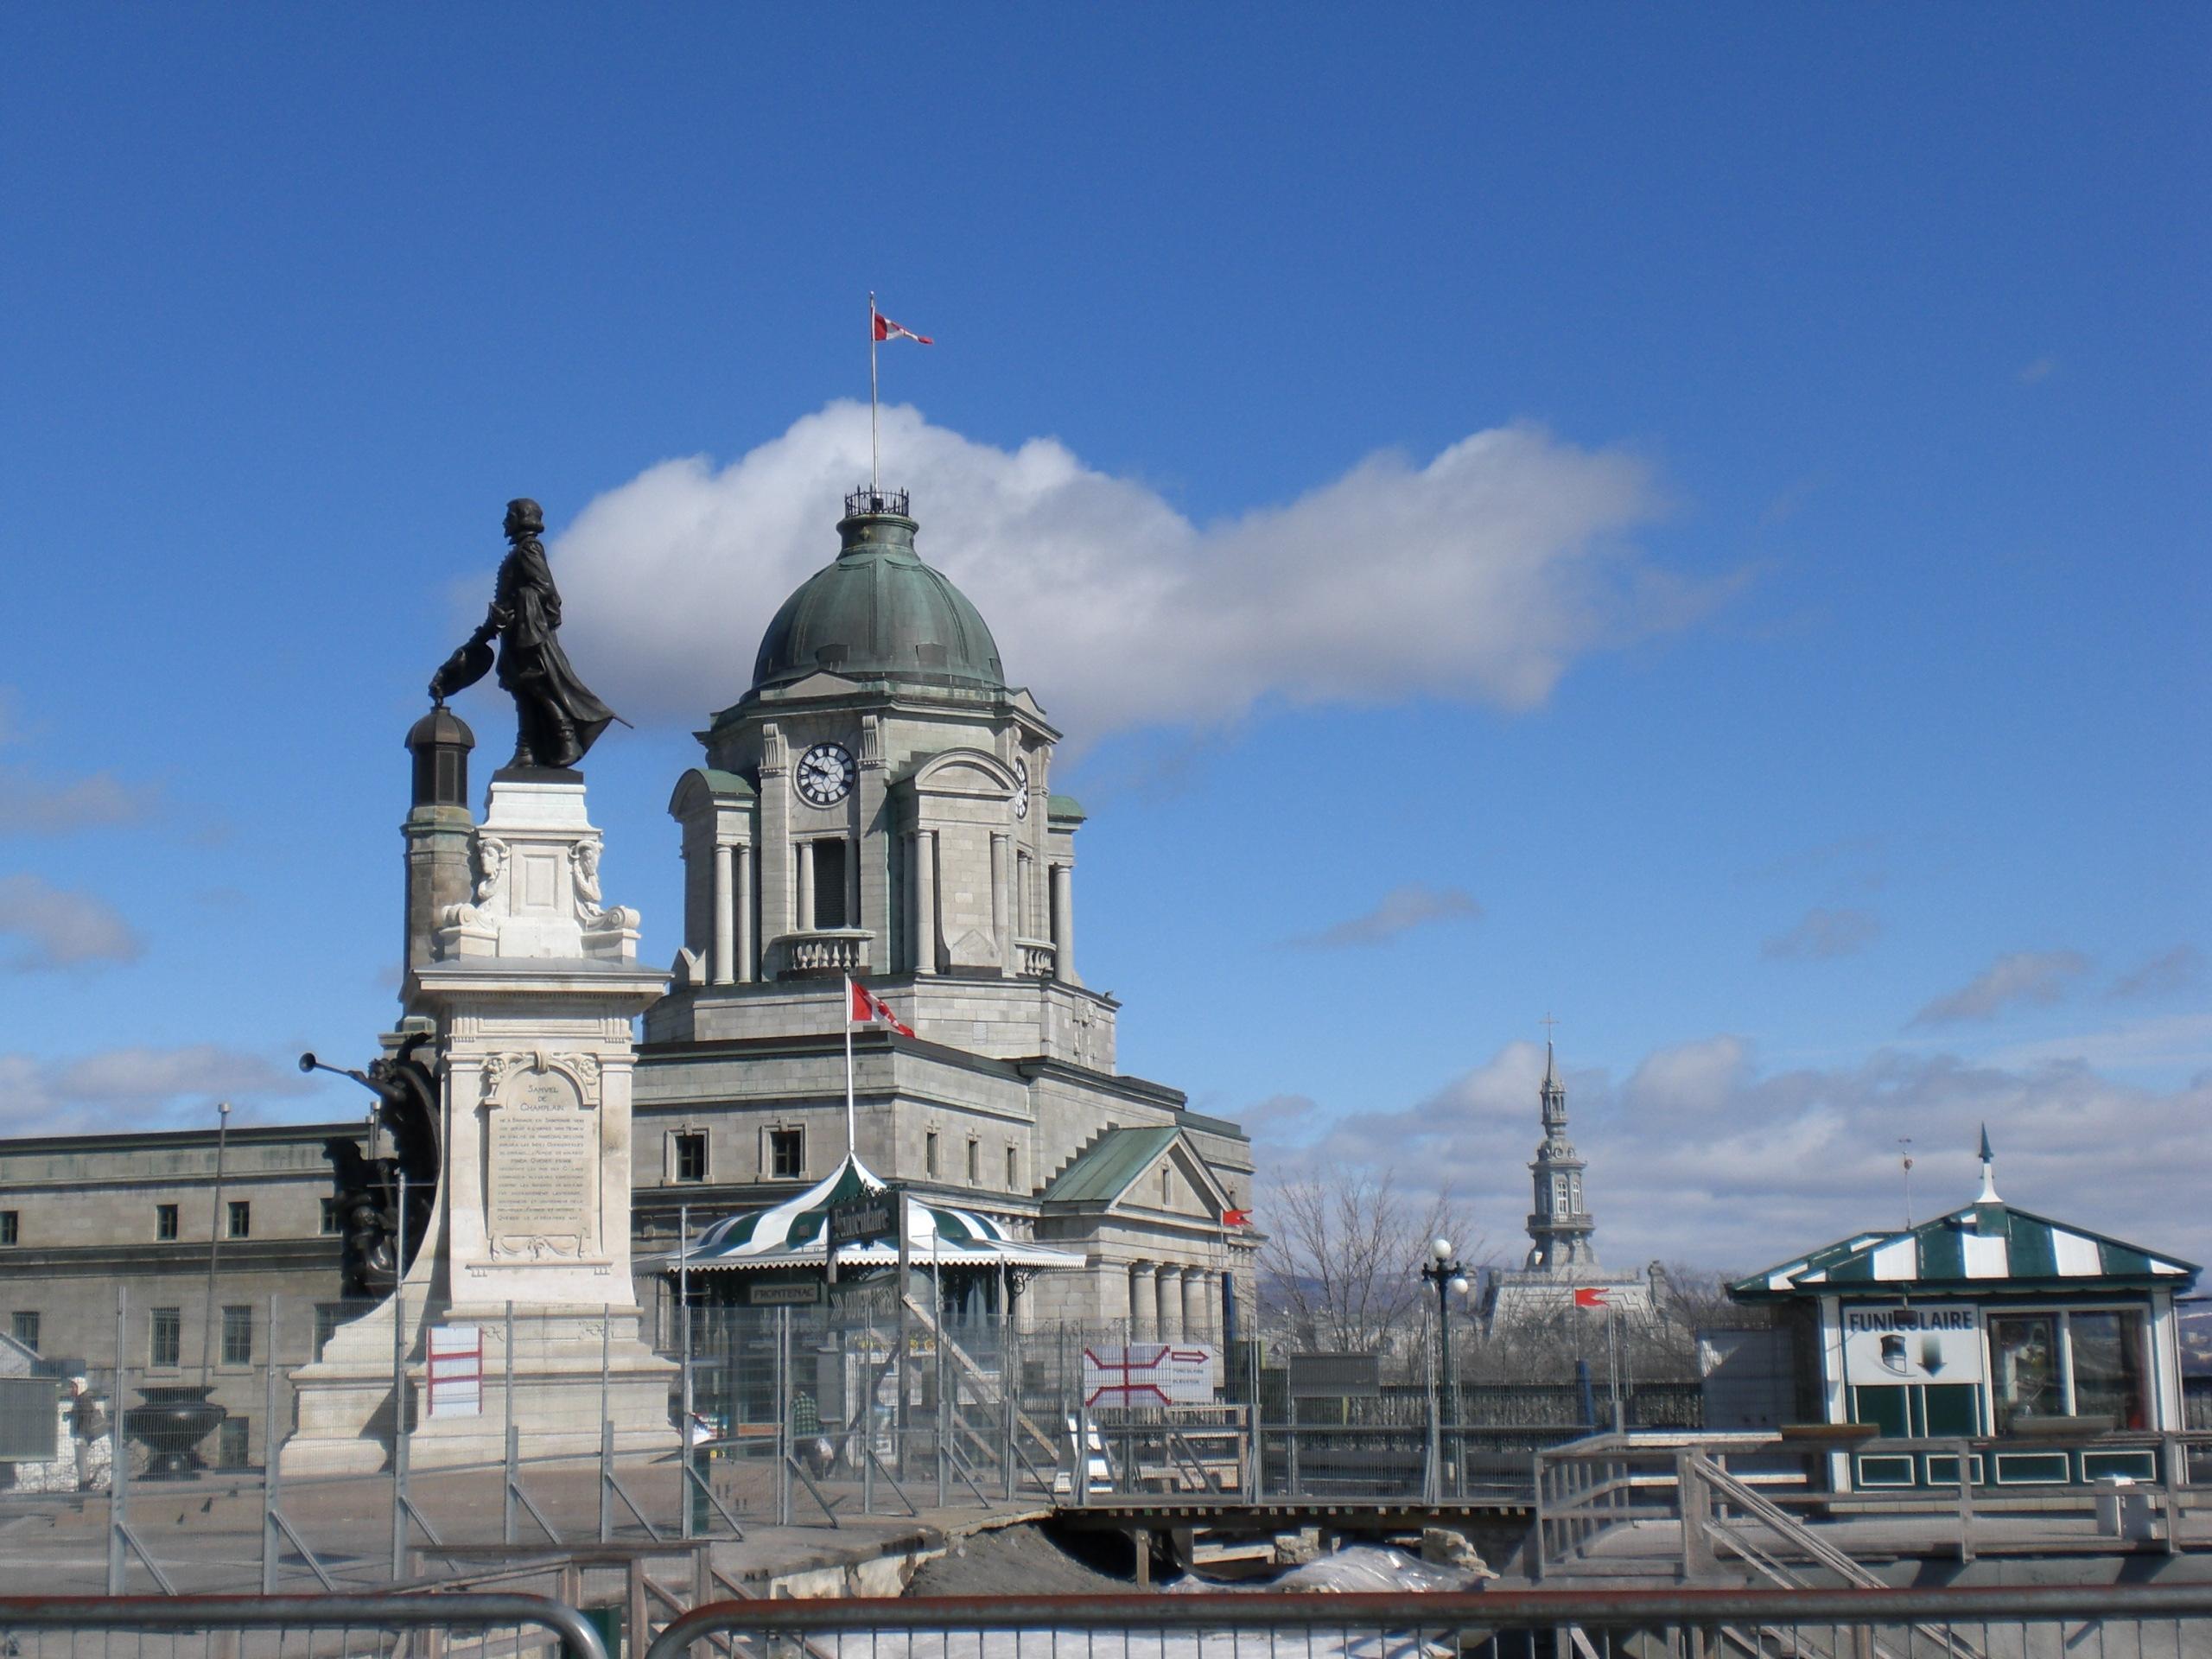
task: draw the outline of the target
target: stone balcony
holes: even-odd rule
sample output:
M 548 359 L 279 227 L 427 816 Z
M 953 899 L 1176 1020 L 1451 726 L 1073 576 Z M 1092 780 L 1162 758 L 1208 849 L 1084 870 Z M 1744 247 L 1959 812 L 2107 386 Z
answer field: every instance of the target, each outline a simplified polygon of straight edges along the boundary
M 1019 976 L 1049 979 L 1053 976 L 1056 960 L 1056 947 L 1049 941 L 1022 939 L 1015 939 L 1016 958 L 1016 972 Z
M 782 935 L 771 942 L 772 971 L 776 977 L 826 976 L 868 972 L 873 932 L 864 929 L 823 929 Z

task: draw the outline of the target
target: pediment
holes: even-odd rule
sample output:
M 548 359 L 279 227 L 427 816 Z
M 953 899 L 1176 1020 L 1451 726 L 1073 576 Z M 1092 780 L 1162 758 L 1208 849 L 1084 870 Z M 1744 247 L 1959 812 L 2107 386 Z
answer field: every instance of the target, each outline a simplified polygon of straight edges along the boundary
M 1014 775 L 1005 765 L 987 751 L 973 748 L 957 748 L 937 753 L 916 770 L 909 781 L 916 793 L 999 800 L 1008 798 L 1016 785 Z
M 818 670 L 795 682 L 775 689 L 775 697 L 779 701 L 799 699 L 838 697 L 859 692 L 866 689 L 861 683 L 826 670 Z

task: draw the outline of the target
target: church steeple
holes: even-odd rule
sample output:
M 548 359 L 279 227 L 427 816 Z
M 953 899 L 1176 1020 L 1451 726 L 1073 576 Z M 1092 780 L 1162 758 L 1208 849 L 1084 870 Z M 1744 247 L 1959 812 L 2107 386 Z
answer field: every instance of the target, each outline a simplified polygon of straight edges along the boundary
M 1543 1137 L 1531 1167 L 1534 1179 L 1534 1208 L 1526 1223 L 1533 1244 L 1525 1265 L 1532 1269 L 1596 1267 L 1597 1260 L 1591 1239 L 1595 1223 L 1583 1206 L 1583 1173 L 1586 1166 L 1568 1139 L 1565 1089 L 1557 1079 L 1554 1048 L 1548 1037 L 1546 1072 L 1540 1092 Z

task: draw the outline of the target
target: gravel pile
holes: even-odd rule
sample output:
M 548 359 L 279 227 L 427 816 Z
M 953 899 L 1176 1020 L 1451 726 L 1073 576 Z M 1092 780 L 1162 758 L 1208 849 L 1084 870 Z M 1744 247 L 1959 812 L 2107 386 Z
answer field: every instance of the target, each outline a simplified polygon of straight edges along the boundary
M 954 1546 L 953 1551 L 924 1563 L 916 1572 L 906 1593 L 918 1597 L 960 1597 L 1134 1592 L 1132 1583 L 1091 1567 L 1065 1551 L 1034 1525 L 1016 1525 L 969 1535 Z

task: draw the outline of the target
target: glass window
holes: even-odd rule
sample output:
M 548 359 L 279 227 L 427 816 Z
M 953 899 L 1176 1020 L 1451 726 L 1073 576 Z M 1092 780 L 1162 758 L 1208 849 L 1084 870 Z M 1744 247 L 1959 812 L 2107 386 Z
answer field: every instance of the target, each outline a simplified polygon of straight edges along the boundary
M 180 1236 L 180 1217 L 179 1206 L 175 1204 L 158 1204 L 156 1207 L 156 1239 L 162 1241 L 175 1241 Z
M 319 1362 L 323 1357 L 325 1345 L 341 1324 L 349 1317 L 349 1310 L 342 1304 L 316 1304 L 314 1312 L 313 1357 Z
M 247 1365 L 252 1363 L 252 1311 L 251 1306 L 228 1305 L 222 1307 L 221 1343 L 221 1363 L 226 1365 Z
M 232 1200 L 227 1205 L 227 1236 L 235 1239 L 242 1239 L 250 1236 L 251 1224 L 251 1205 L 249 1201 Z
M 11 1314 L 11 1334 L 17 1342 L 35 1353 L 40 1344 L 41 1318 L 41 1313 L 31 1311 L 18 1311 Z
M 1881 1435 L 1895 1438 L 1907 1437 L 1910 1432 L 1908 1388 L 1901 1386 L 1853 1386 L 1853 1420 L 1858 1423 L 1873 1426 Z
M 149 1310 L 149 1363 L 156 1367 L 174 1367 L 181 1364 L 181 1310 L 175 1307 L 156 1307 Z
M 771 1174 L 773 1178 L 790 1179 L 802 1177 L 804 1172 L 804 1131 L 801 1128 L 770 1130 Z
M 842 839 L 823 839 L 809 842 L 808 850 L 814 861 L 814 915 L 812 925 L 816 929 L 843 928 L 849 925 L 846 905 L 847 894 L 846 842 Z
M 2018 1421 L 2064 1415 L 2058 1383 L 2056 1317 L 2053 1314 L 1992 1316 L 1987 1322 L 1993 1368 L 1992 1389 L 1996 1433 L 2011 1433 Z
M 684 1132 L 674 1135 L 674 1179 L 680 1182 L 702 1182 L 708 1178 L 707 1137 L 705 1132 Z
M 19 1212 L 14 1210 L 0 1211 L 0 1245 L 14 1245 L 20 1243 Z
M 325 1196 L 321 1200 L 319 1230 L 323 1236 L 334 1236 L 342 1232 L 342 1201 L 335 1197 Z
M 2108 1418 L 2115 1428 L 2140 1430 L 2148 1426 L 2149 1414 L 2144 1363 L 2143 1320 L 2137 1312 L 2116 1311 L 2075 1312 L 2069 1318 L 2075 1411 L 2078 1415 Z
M 232 1415 L 219 1424 L 218 1447 L 218 1466 L 226 1469 L 243 1469 L 249 1465 L 250 1419 Z

